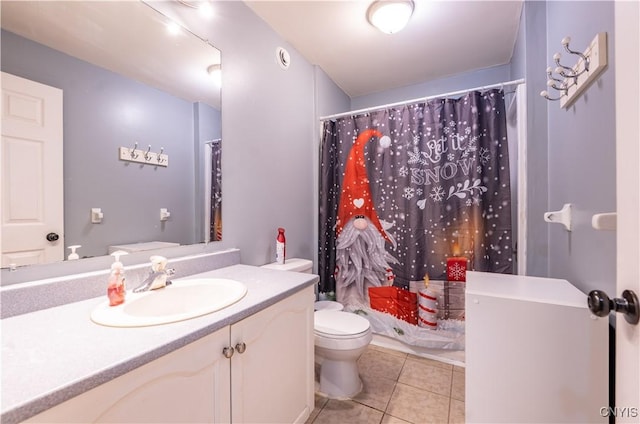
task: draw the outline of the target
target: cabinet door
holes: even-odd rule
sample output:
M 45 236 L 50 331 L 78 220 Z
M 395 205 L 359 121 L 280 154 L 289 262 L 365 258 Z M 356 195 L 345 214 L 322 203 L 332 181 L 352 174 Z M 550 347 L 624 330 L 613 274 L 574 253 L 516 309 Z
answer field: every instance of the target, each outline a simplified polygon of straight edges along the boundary
M 314 296 L 313 287 L 308 287 L 294 295 L 231 326 L 231 345 L 237 350 L 231 359 L 232 421 L 238 423 L 283 423 L 304 422 L 314 407 L 314 381 L 313 366 L 314 350 L 313 327 L 313 306 Z M 238 346 L 244 342 L 245 349 L 243 353 L 239 353 Z
M 225 327 L 201 339 L 136 369 L 109 382 L 95 388 L 31 418 L 26 422 L 69 423 L 75 422 L 120 423 L 214 423 L 230 421 L 230 362 L 222 354 L 222 349 L 229 344 L 229 328 Z

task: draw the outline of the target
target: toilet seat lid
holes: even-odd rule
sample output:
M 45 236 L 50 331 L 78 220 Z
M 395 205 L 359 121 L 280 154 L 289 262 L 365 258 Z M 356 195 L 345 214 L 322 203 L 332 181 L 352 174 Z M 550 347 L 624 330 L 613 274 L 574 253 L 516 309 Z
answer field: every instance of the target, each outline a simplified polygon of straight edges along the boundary
M 327 310 L 322 310 L 314 312 L 314 330 L 318 333 L 336 337 L 345 336 L 356 336 L 369 330 L 370 324 L 368 320 L 353 313 L 341 311 Z

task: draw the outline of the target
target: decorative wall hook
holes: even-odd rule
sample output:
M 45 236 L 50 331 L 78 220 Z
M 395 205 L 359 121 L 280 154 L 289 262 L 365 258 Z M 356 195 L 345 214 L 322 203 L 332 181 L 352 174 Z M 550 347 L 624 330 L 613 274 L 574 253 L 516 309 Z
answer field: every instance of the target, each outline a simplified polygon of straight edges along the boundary
M 160 151 L 157 156 L 157 162 L 158 164 L 162 164 L 163 163 L 165 159 L 163 157 L 163 153 L 164 149 L 165 148 L 161 147 Z
M 136 159 L 138 156 L 138 154 L 136 152 L 138 144 L 137 141 L 134 145 L 133 149 L 130 150 L 130 156 L 132 159 Z
M 148 145 L 148 149 L 147 150 L 144 154 L 144 157 L 146 161 L 149 161 L 151 158 L 150 152 L 151 148 L 151 145 Z
M 580 52 L 576 51 L 575 51 L 569 48 L 569 45 L 571 41 L 571 38 L 567 36 L 561 42 L 561 43 L 567 52 L 571 54 L 579 56 L 584 62 L 584 70 L 588 71 L 589 69 L 589 57 Z
M 554 70 L 550 67 L 546 68 L 547 78 L 547 86 L 561 93 L 558 97 L 553 97 L 545 90 L 540 92 L 540 95 L 550 101 L 556 101 L 560 100 L 561 107 L 568 108 L 588 87 L 604 70 L 607 64 L 607 58 L 606 33 L 598 33 L 585 51 L 581 52 L 571 49 L 569 45 L 571 41 L 571 37 L 566 37 L 562 39 L 561 43 L 565 51 L 571 55 L 577 57 L 577 62 L 572 67 L 561 63 L 562 54 L 556 53 L 552 56 L 556 66 Z

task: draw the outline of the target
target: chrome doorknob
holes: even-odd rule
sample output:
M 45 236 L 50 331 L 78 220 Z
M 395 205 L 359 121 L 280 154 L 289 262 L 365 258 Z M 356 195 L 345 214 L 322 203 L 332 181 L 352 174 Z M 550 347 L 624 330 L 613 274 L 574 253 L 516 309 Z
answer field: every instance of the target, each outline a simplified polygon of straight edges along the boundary
M 56 233 L 50 232 L 52 233 L 48 233 L 46 236 L 47 241 L 52 242 L 56 241 L 59 239 L 59 235 Z
M 606 317 L 611 311 L 623 313 L 626 321 L 632 324 L 637 324 L 640 320 L 640 311 L 637 294 L 630 290 L 623 290 L 621 298 L 610 299 L 602 290 L 592 290 L 588 296 L 588 307 L 593 314 L 600 317 Z

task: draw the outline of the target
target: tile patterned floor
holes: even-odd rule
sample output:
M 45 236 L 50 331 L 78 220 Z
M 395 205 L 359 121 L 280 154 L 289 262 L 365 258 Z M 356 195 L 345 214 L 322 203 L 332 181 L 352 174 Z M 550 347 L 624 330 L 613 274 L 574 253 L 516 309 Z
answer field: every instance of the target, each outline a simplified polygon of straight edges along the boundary
M 464 368 L 376 346 L 371 344 L 358 361 L 359 369 L 364 387 L 363 391 L 352 400 L 345 401 L 331 400 L 316 394 L 315 408 L 306 423 L 310 424 L 358 423 L 367 424 L 378 423 L 383 424 L 464 423 L 464 412 L 465 372 Z

